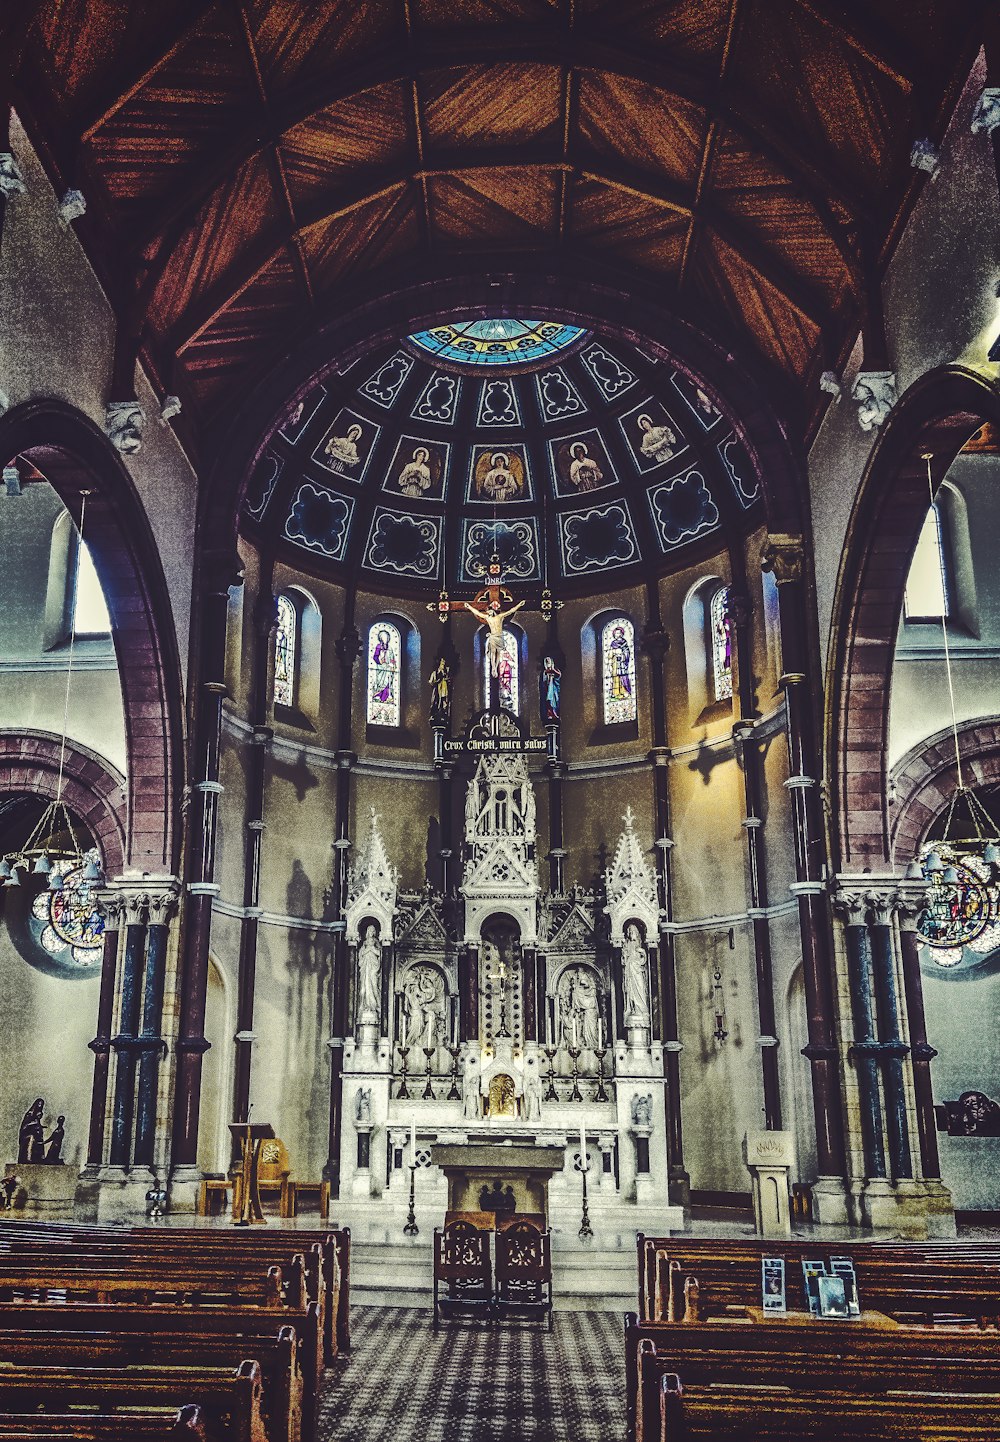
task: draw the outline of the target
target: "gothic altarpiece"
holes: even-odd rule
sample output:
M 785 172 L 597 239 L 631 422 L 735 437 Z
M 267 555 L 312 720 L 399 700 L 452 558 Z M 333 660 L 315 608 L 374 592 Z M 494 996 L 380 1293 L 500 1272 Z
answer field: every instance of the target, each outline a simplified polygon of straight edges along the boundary
M 545 1212 L 557 1246 L 576 1245 L 581 1212 L 581 1131 L 587 1160 L 589 1205 L 596 1245 L 629 1245 L 635 1230 L 666 1231 L 683 1225 L 680 1209 L 667 1205 L 662 1049 L 657 1033 L 656 948 L 661 917 L 654 874 L 641 848 L 630 809 L 601 889 L 550 894 L 538 884 L 534 788 L 524 754 L 482 754 L 466 790 L 462 878 L 455 894 L 402 892 L 373 809 L 349 878 L 346 926 L 353 966 L 352 1033 L 345 1048 L 339 1215 L 363 1238 L 395 1239 L 406 1217 L 412 1166 L 418 1219 L 430 1229 L 450 1210 L 475 1210 L 482 1180 L 512 1182 L 520 1210 Z

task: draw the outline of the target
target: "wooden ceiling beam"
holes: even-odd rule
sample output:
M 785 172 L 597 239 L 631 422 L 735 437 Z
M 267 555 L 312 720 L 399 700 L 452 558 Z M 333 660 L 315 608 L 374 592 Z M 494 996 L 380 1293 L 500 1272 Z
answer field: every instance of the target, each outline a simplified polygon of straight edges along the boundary
M 299 87 L 280 105 L 271 105 L 271 126 L 265 135 L 252 120 L 230 146 L 212 149 L 200 165 L 181 169 L 176 183 L 132 237 L 132 248 L 139 254 L 170 236 L 172 242 L 225 180 L 269 144 L 276 144 L 287 131 L 309 122 L 331 106 L 375 87 L 393 84 L 412 85 L 413 76 L 451 65 L 478 66 L 493 63 L 522 63 L 610 73 L 650 85 L 704 109 L 708 115 L 731 129 L 748 147 L 757 151 L 800 191 L 826 223 L 831 198 L 859 222 L 870 217 L 870 200 L 834 170 L 800 151 L 789 137 L 780 135 L 755 109 L 747 96 L 738 95 L 730 81 L 683 65 L 670 55 L 626 47 L 617 34 L 584 33 L 578 24 L 571 35 L 541 34 L 520 26 L 515 41 L 507 27 L 498 27 L 499 35 L 477 32 L 464 49 L 457 49 L 453 36 L 414 36 L 410 45 L 389 45 L 370 61 L 340 66 L 319 85 Z M 525 144 L 521 159 L 530 163 L 531 149 Z
M 898 34 L 892 33 L 872 15 L 870 7 L 863 8 L 854 0 L 839 0 L 835 7 L 819 4 L 814 0 L 796 0 L 798 7 L 824 28 L 839 38 L 864 61 L 892 81 L 907 93 L 911 92 L 922 68 L 913 50 Z
M 113 66 L 100 95 L 80 122 L 80 141 L 86 143 L 140 92 L 144 86 L 183 48 L 215 5 L 215 0 L 189 0 L 188 4 L 176 3 L 155 12 L 167 16 L 167 23 L 159 28 L 155 42 L 129 66 Z

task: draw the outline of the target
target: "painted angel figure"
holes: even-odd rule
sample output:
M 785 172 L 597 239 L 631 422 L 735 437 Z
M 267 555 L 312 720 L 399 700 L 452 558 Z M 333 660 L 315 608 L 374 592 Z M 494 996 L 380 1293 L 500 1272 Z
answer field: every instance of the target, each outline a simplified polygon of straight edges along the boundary
M 400 492 L 406 497 L 417 498 L 432 487 L 432 475 L 428 464 L 429 458 L 429 450 L 422 446 L 415 449 L 410 460 L 399 473 L 397 482 Z
M 589 491 L 599 487 L 603 479 L 603 473 L 594 459 L 590 457 L 587 445 L 582 442 L 576 442 L 570 448 L 570 453 L 573 458 L 569 468 L 569 480 L 580 491 Z
M 503 611 L 497 601 L 491 600 L 485 612 L 478 609 L 470 602 L 464 602 L 465 608 L 471 612 L 488 630 L 486 649 L 490 672 L 494 677 L 501 677 L 504 654 L 503 633 L 504 621 L 521 609 L 526 603 L 522 600 Z
M 361 425 L 351 424 L 345 437 L 331 436 L 324 449 L 326 454 L 334 462 L 337 469 L 357 466 L 360 458 L 357 443 L 361 438 L 363 433 Z
M 677 437 L 674 431 L 665 425 L 655 425 L 648 413 L 638 416 L 637 423 L 643 434 L 640 444 L 641 455 L 646 459 L 661 463 L 672 459 L 677 443 Z
M 490 456 L 490 467 L 484 475 L 481 487 L 481 493 L 487 500 L 504 501 L 514 498 L 520 490 L 520 485 L 510 466 L 509 456 L 501 451 Z

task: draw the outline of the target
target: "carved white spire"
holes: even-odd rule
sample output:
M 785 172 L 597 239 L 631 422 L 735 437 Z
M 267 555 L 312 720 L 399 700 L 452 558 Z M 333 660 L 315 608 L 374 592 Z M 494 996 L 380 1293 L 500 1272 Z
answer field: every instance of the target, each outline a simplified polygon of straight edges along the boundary
M 477 941 L 481 922 L 497 909 L 518 920 L 523 945 L 534 945 L 537 929 L 537 903 L 539 889 L 534 851 L 536 820 L 534 792 L 523 755 L 502 753 L 483 755 L 467 790 L 465 821 L 467 857 L 461 891 L 466 900 L 466 940 Z
M 631 918 L 642 922 L 648 942 L 657 935 L 660 914 L 655 874 L 642 849 L 635 828 L 635 817 L 629 805 L 623 817 L 625 828 L 620 836 L 612 865 L 607 870 L 605 875 L 608 904 L 605 909 L 610 919 L 612 943 L 622 945 L 625 925 Z
M 366 916 L 378 921 L 382 945 L 389 942 L 393 935 L 393 924 L 397 907 L 398 873 L 390 862 L 380 828 L 378 815 L 373 806 L 370 810 L 370 827 L 365 845 L 361 848 L 357 863 L 349 868 L 347 894 L 346 916 L 348 941 L 358 941 L 358 926 Z

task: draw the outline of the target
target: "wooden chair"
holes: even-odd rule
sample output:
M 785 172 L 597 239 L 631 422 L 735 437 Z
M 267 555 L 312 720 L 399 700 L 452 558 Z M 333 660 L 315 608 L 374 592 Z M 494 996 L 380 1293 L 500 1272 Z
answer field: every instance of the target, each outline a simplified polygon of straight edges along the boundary
M 329 1180 L 309 1181 L 301 1181 L 290 1177 L 289 1182 L 291 1212 L 288 1214 L 294 1217 L 298 1215 L 298 1204 L 301 1197 L 315 1198 L 318 1204 L 319 1214 L 324 1221 L 328 1219 L 330 1204 L 330 1184 Z
M 438 1329 L 440 1316 L 466 1311 L 483 1315 L 488 1323 L 491 1319 L 493 1299 L 490 1253 L 490 1233 L 479 1229 L 467 1222 L 457 1221 L 434 1233 L 434 1330 Z M 445 1297 L 440 1295 L 442 1284 L 447 1289 Z
M 512 1223 L 496 1233 L 496 1258 L 495 1263 L 496 1293 L 494 1309 L 498 1316 L 523 1316 L 547 1321 L 548 1329 L 552 1331 L 552 1277 L 550 1233 L 523 1219 Z

